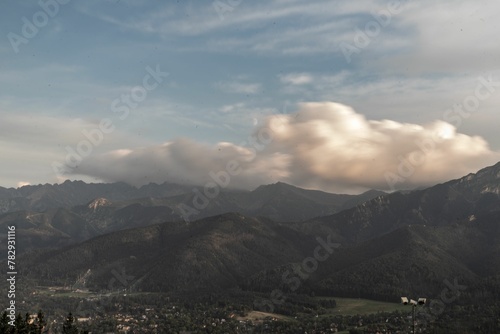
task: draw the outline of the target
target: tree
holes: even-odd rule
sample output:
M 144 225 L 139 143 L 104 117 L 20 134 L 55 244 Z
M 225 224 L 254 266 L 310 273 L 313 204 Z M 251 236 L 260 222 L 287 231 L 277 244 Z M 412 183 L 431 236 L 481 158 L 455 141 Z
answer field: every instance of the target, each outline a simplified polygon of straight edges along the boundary
M 71 312 L 70 312 L 67 317 L 66 320 L 63 325 L 63 334 L 78 334 L 78 329 L 75 324 L 76 321 Z
M 21 313 L 18 313 L 14 323 L 15 324 L 14 329 L 15 327 L 15 332 L 13 333 L 20 333 L 18 334 L 25 333 L 29 333 L 25 319 L 22 317 Z
M 6 311 L 4 311 L 0 319 L 0 333 L 8 333 L 8 332 L 10 325 L 8 324 L 9 320 L 8 316 Z
M 38 334 L 42 334 L 44 329 L 46 325 L 46 322 L 45 317 L 42 311 L 40 309 L 37 314 L 37 317 L 34 322 L 34 333 Z

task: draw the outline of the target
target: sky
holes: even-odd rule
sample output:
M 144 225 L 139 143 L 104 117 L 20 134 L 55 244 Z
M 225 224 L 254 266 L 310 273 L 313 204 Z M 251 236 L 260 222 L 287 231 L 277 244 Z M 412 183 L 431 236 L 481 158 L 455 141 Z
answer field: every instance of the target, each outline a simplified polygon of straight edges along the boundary
M 500 161 L 500 112 L 500 38 L 500 2 L 494 0 L 474 1 L 388 1 L 206 0 L 202 1 L 62 0 L 21 1 L 7 0 L 0 3 L 0 187 L 18 187 L 30 184 L 60 183 L 67 179 L 91 182 L 125 182 L 135 185 L 170 182 L 209 188 L 215 186 L 247 190 L 279 181 L 305 188 L 340 193 L 358 193 L 372 188 L 390 191 L 428 186 L 464 175 Z

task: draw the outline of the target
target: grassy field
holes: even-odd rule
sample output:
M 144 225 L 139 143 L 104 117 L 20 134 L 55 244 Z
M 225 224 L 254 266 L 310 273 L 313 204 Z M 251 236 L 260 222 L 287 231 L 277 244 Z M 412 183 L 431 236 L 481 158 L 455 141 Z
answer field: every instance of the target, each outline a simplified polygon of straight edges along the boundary
M 336 300 L 337 307 L 329 309 L 328 308 L 326 313 L 319 316 L 320 317 L 328 317 L 334 315 L 342 315 L 346 316 L 353 315 L 360 315 L 378 313 L 378 312 L 411 311 L 411 307 L 397 303 L 383 302 L 365 299 L 329 297 L 315 297 L 319 300 L 332 299 Z M 285 321 L 294 321 L 294 318 L 274 313 L 269 313 L 257 311 L 250 311 L 246 317 L 238 317 L 237 320 L 251 320 L 255 322 L 260 322 L 267 317 L 277 318 L 278 320 Z
M 237 320 L 251 320 L 258 323 L 263 321 L 264 319 L 269 317 L 279 319 L 277 320 L 284 321 L 291 321 L 295 320 L 293 318 L 278 314 L 274 313 L 270 313 L 257 311 L 251 311 L 244 317 L 237 317 Z
M 334 298 L 337 303 L 337 307 L 331 310 L 331 314 L 350 315 L 363 314 L 367 314 L 381 312 L 391 312 L 399 310 L 408 310 L 408 306 L 404 306 L 398 303 L 394 303 L 382 302 L 364 299 L 342 298 Z

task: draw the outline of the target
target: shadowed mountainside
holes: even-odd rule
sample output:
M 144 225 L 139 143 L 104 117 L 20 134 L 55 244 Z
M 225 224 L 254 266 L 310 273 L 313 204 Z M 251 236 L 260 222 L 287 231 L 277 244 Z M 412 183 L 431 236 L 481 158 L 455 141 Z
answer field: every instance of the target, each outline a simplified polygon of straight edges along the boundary
M 320 231 L 337 236 L 339 241 L 346 243 L 358 243 L 390 232 L 409 225 L 446 226 L 463 221 L 472 221 L 479 215 L 500 210 L 500 163 L 483 169 L 476 173 L 422 190 L 405 193 L 398 192 L 377 197 L 360 205 L 332 215 L 310 220 L 307 224 L 296 224 L 300 229 L 306 232 L 316 233 Z

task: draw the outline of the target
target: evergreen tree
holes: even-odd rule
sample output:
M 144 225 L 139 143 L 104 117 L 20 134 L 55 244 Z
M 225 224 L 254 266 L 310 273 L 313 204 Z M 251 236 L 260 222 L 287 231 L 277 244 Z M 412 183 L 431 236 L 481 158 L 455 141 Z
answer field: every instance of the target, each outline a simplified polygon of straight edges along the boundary
M 31 316 L 30 313 L 27 312 L 25 315 L 25 324 L 26 330 L 25 332 L 30 334 L 34 332 L 34 330 L 35 326 Z
M 39 309 L 37 316 L 37 317 L 34 323 L 34 333 L 38 334 L 42 334 L 44 329 L 46 325 L 46 322 L 45 317 L 42 311 L 40 310 Z
M 76 321 L 71 312 L 70 312 L 67 317 L 65 322 L 63 325 L 63 334 L 78 334 L 78 330 L 75 324 Z
M 0 333 L 8 333 L 10 328 L 10 325 L 8 324 L 9 320 L 8 316 L 6 311 L 5 310 L 0 318 Z
M 15 326 L 15 330 L 14 333 L 23 334 L 28 334 L 29 332 L 26 321 L 19 312 L 14 322 Z

